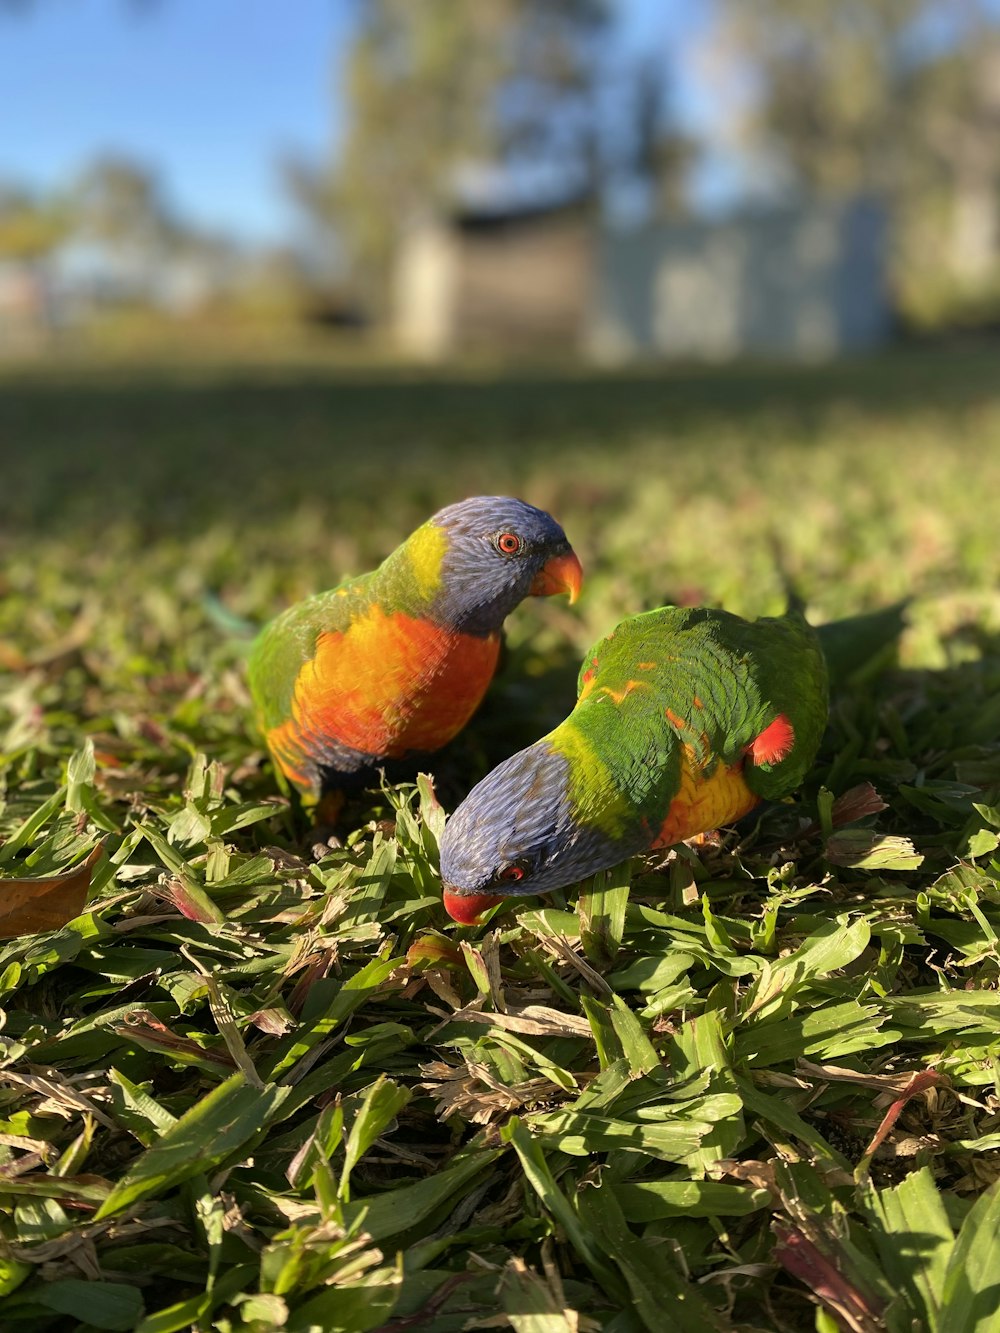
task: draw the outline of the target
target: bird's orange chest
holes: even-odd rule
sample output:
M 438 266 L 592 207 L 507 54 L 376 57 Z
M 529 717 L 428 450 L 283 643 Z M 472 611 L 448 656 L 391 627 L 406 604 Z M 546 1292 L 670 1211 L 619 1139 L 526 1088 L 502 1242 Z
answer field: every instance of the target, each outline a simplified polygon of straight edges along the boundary
M 685 746 L 681 766 L 680 788 L 671 802 L 652 848 L 666 848 L 696 835 L 733 822 L 749 812 L 758 804 L 759 798 L 751 792 L 744 781 L 741 762 L 730 767 L 719 761 L 707 775 L 690 746 Z
M 464 726 L 478 706 L 494 674 L 500 650 L 500 635 L 481 638 L 442 629 L 430 622 L 372 607 L 344 632 L 320 635 L 314 657 L 302 667 L 294 689 L 292 714 L 300 735 L 325 734 L 358 751 L 396 759 L 414 751 L 434 751 L 448 742 Z

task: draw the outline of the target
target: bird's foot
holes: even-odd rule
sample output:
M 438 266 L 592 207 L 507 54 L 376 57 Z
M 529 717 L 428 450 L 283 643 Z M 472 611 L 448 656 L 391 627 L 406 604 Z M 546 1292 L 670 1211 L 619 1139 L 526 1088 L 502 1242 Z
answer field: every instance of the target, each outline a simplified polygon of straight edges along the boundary
M 316 862 L 323 860 L 331 851 L 341 849 L 344 844 L 337 831 L 345 802 L 344 793 L 335 789 L 323 793 L 313 810 L 314 822 L 307 839 L 307 851 L 312 860 Z
M 307 851 L 310 858 L 315 862 L 322 861 L 331 851 L 341 849 L 344 845 L 334 826 L 329 824 L 316 824 L 309 832 L 307 840 Z

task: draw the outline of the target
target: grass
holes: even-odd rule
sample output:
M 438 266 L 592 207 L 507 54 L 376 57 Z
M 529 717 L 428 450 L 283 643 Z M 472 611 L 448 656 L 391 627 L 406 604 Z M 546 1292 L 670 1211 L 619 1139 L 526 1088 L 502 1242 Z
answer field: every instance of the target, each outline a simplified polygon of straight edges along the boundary
M 220 1333 L 505 1328 L 521 1333 L 656 1330 L 984 1330 L 997 1328 L 1000 1201 L 1000 543 L 1000 398 L 992 349 L 910 354 L 822 371 L 750 370 L 586 378 L 575 372 L 440 377 L 291 366 L 9 371 L 0 383 L 0 874 L 7 879 L 56 875 L 103 841 L 84 912 L 62 927 L 1 945 L 0 1204 L 2 1323 L 12 1329 L 220 1329 Z M 770 810 L 698 855 L 684 851 L 500 915 L 484 929 L 456 928 L 441 911 L 434 859 L 444 813 L 490 765 L 566 713 L 582 651 L 621 616 L 669 600 L 707 600 L 753 616 L 781 607 L 774 538 L 818 621 L 913 597 L 898 666 L 839 693 L 817 769 L 793 806 Z M 226 637 L 204 612 L 206 588 L 252 620 L 375 562 L 430 511 L 467 493 L 519 493 L 560 517 L 589 574 L 581 604 L 527 603 L 510 620 L 511 661 L 475 722 L 435 766 L 435 780 L 373 793 L 345 847 L 314 866 L 302 858 L 302 817 L 284 801 L 249 724 L 240 639 Z

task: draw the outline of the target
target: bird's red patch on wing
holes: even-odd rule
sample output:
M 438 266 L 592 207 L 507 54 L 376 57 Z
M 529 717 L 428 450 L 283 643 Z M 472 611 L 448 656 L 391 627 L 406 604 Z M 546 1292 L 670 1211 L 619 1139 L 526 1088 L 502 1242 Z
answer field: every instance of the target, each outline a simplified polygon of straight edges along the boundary
M 483 893 L 458 893 L 445 888 L 443 892 L 443 904 L 450 917 L 461 924 L 476 924 L 483 913 L 503 900 L 503 896 Z
M 694 707 L 699 710 L 703 710 L 704 705 L 699 696 L 695 695 L 692 700 Z
M 749 746 L 748 751 L 755 764 L 773 764 L 781 761 L 790 754 L 795 742 L 794 728 L 785 714 L 779 714 L 765 730 L 759 734 Z
M 671 725 L 680 730 L 686 730 L 688 726 L 687 722 L 672 711 L 671 707 L 666 707 L 665 714 Z
M 267 734 L 269 746 L 292 781 L 301 781 L 296 769 L 299 756 L 308 756 L 324 736 L 361 752 L 387 758 L 400 758 L 411 752 L 434 752 L 459 732 L 477 708 L 494 673 L 500 649 L 499 636 L 483 638 L 447 631 L 426 621 L 396 613 L 387 614 L 375 605 L 343 632 L 320 635 L 314 657 L 302 666 L 295 684 L 290 718 Z

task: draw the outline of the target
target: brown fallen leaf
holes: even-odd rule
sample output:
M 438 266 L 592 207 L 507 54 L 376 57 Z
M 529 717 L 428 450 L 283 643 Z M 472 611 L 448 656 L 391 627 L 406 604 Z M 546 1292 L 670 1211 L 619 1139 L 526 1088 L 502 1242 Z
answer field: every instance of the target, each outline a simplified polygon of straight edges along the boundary
M 124 1037 L 147 1049 L 164 1050 L 172 1054 L 182 1061 L 214 1065 L 229 1072 L 236 1068 L 235 1062 L 228 1052 L 215 1048 L 203 1046 L 194 1040 L 175 1033 L 148 1010 L 136 1008 L 130 1011 L 121 1022 L 107 1024 L 108 1028 L 117 1035 Z
M 284 1036 L 295 1026 L 294 1021 L 289 1013 L 277 1007 L 269 1007 L 255 1011 L 250 1015 L 248 1021 L 264 1033 L 274 1036 Z
M 932 1086 L 950 1087 L 950 1078 L 932 1069 L 917 1071 L 910 1070 L 893 1074 L 868 1074 L 837 1065 L 815 1063 L 800 1057 L 795 1064 L 797 1072 L 810 1078 L 833 1082 L 848 1082 L 874 1091 L 882 1095 L 884 1105 L 893 1101 L 898 1097 L 909 1097 Z
M 593 1040 L 593 1031 L 588 1021 L 581 1016 L 562 1012 L 542 1005 L 528 1005 L 515 1012 L 505 1013 L 493 1013 L 478 1010 L 475 1006 L 478 1000 L 448 1016 L 448 1022 L 470 1022 L 493 1026 L 509 1031 L 526 1035 L 576 1037 L 584 1037 Z
M 57 929 L 83 912 L 92 877 L 92 871 L 103 851 L 103 841 L 95 846 L 85 861 L 70 871 L 59 875 L 35 879 L 29 878 L 0 880 L 0 938 L 10 938 Z
M 720 1159 L 710 1164 L 709 1175 L 714 1179 L 732 1178 L 741 1180 L 755 1188 L 767 1190 L 771 1194 L 773 1205 L 777 1207 L 783 1205 L 783 1197 L 775 1175 L 775 1158 L 768 1161 L 750 1160 L 741 1162 L 734 1159 Z M 853 1175 L 836 1167 L 823 1167 L 819 1173 L 829 1188 L 854 1185 Z
M 775 1178 L 775 1170 L 773 1161 L 720 1159 L 711 1164 L 710 1174 L 713 1179 L 721 1179 L 728 1176 L 742 1181 L 755 1188 L 765 1190 L 771 1195 L 772 1201 L 776 1204 L 780 1202 L 780 1191 Z
M 835 800 L 831 812 L 831 820 L 834 828 L 839 828 L 873 814 L 879 813 L 889 807 L 870 782 L 863 782 L 844 793 Z
M 92 1117 L 107 1128 L 114 1130 L 118 1127 L 86 1094 L 73 1084 L 80 1082 L 80 1076 L 65 1077 L 55 1069 L 43 1067 L 34 1073 L 23 1073 L 7 1067 L 3 1075 L 5 1082 L 25 1089 L 43 1099 L 32 1106 L 32 1114 L 38 1116 L 60 1116 L 66 1120 L 72 1120 L 81 1112 Z
M 534 1078 L 512 1085 L 503 1084 L 485 1065 L 466 1059 L 464 1065 L 452 1065 L 439 1061 L 419 1066 L 425 1081 L 418 1085 L 437 1097 L 436 1113 L 441 1120 L 455 1114 L 472 1123 L 486 1125 L 524 1107 L 538 1106 L 566 1093 L 546 1078 Z
M 331 970 L 339 971 L 339 952 L 336 942 L 332 941 L 327 947 L 319 948 L 304 955 L 298 962 L 303 974 L 296 983 L 287 1002 L 287 1007 L 291 1015 L 298 1017 L 313 984 L 327 976 Z M 294 968 L 285 968 L 285 975 L 290 975 Z
M 406 955 L 407 962 L 415 971 L 419 968 L 445 966 L 464 970 L 464 962 L 462 952 L 450 939 L 430 934 L 419 937 L 411 944 Z
M 124 1222 L 116 1218 L 82 1224 L 71 1232 L 52 1240 L 39 1243 L 35 1242 L 21 1246 L 8 1242 L 4 1243 L 6 1251 L 12 1258 L 37 1265 L 68 1257 L 81 1246 L 107 1233 L 118 1241 L 146 1235 L 155 1230 L 169 1228 L 186 1234 L 183 1223 L 171 1217 L 161 1216 L 147 1219 L 137 1219 Z

